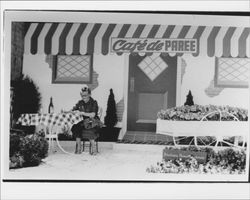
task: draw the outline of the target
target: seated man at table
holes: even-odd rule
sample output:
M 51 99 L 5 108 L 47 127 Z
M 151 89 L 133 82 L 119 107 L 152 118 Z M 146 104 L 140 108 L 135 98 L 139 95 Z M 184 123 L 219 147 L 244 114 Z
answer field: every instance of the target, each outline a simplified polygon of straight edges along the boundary
M 87 139 L 89 139 L 91 145 L 91 149 L 90 152 L 92 155 L 97 153 L 93 151 L 94 143 L 95 139 L 99 136 L 98 131 L 99 127 L 98 126 L 86 128 L 86 121 L 92 121 L 87 119 L 91 119 L 99 121 L 99 118 L 97 114 L 98 112 L 98 106 L 97 101 L 92 98 L 91 95 L 91 91 L 86 84 L 83 88 L 82 88 L 80 93 L 82 100 L 78 101 L 78 103 L 73 107 L 73 111 L 77 111 L 76 110 L 80 111 L 83 116 L 83 120 L 77 124 L 73 125 L 71 129 L 72 132 L 74 137 L 76 137 L 76 148 L 75 153 L 77 154 L 81 154 L 82 149 L 81 148 L 81 140 L 82 138 Z

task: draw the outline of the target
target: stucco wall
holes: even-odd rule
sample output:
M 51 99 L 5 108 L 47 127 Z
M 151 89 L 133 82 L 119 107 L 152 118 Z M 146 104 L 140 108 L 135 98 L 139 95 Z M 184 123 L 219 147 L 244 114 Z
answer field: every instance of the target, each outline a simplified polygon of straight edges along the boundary
M 212 104 L 217 105 L 227 105 L 240 107 L 248 109 L 249 105 L 249 88 L 223 88 L 219 94 L 212 97 L 210 97 L 206 94 L 205 90 L 210 86 L 211 82 L 214 78 L 215 66 L 215 57 L 209 57 L 201 55 L 202 56 L 195 57 L 185 54 L 187 55 L 183 55 L 183 59 L 184 59 L 186 63 L 186 67 L 181 86 L 181 105 L 183 105 L 186 100 L 186 96 L 191 89 L 194 99 L 194 103 L 204 105 Z
M 182 79 L 181 90 L 181 105 L 183 105 L 186 100 L 186 96 L 191 89 L 194 99 L 194 103 L 202 105 L 214 104 L 217 105 L 227 105 L 245 108 L 249 108 L 249 92 L 248 88 L 226 88 L 221 91 L 219 95 L 212 97 L 208 96 L 205 91 L 209 86 L 214 77 L 215 65 L 215 57 L 210 58 L 206 56 L 193 57 L 192 55 L 182 55 L 186 63 L 185 72 Z M 61 109 L 70 110 L 73 106 L 80 98 L 79 92 L 82 84 L 51 84 L 52 76 L 51 68 L 49 68 L 49 64 L 45 61 L 46 55 L 37 55 L 24 55 L 23 68 L 23 73 L 29 75 L 39 87 L 42 98 L 42 104 L 43 112 L 47 112 L 50 97 L 52 96 L 55 108 L 55 112 L 60 112 Z M 93 90 L 92 94 L 93 98 L 97 99 L 99 104 L 103 109 L 102 120 L 106 113 L 107 100 L 109 95 L 109 89 L 112 88 L 114 92 L 116 103 L 117 103 L 123 99 L 126 92 L 124 89 L 125 66 L 124 56 L 110 55 L 105 56 L 101 55 L 94 55 L 93 64 L 93 69 L 98 75 L 98 82 L 99 86 Z M 124 105 L 125 109 L 127 109 L 127 105 Z
M 47 112 L 50 97 L 53 97 L 53 101 L 55 109 L 55 112 L 59 112 L 63 109 L 66 110 L 70 110 L 80 98 L 80 94 L 81 84 L 51 84 L 52 78 L 52 70 L 49 66 L 49 64 L 45 61 L 47 56 L 40 54 L 36 55 L 24 55 L 23 66 L 23 73 L 30 76 L 38 86 L 42 97 L 42 112 Z M 123 98 L 124 78 L 123 72 L 124 68 L 124 57 L 122 56 L 110 55 L 106 56 L 100 55 L 94 55 L 93 60 L 93 69 L 98 75 L 99 73 L 98 80 L 99 85 L 92 93 L 92 97 L 97 100 L 99 104 L 103 109 L 103 113 L 102 118 L 106 115 L 106 110 L 107 102 L 109 94 L 109 89 L 112 88 L 115 96 L 115 99 L 117 103 Z

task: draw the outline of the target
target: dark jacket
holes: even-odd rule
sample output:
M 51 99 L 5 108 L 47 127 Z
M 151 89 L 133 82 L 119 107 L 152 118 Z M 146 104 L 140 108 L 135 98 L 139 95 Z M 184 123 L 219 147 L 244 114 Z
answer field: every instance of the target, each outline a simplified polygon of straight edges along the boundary
M 94 112 L 96 115 L 97 118 L 98 116 L 98 105 L 96 100 L 94 100 L 91 96 L 89 100 L 86 104 L 83 100 L 78 101 L 78 103 L 74 106 L 72 110 L 74 110 L 72 111 L 78 110 L 82 112 L 90 113 Z

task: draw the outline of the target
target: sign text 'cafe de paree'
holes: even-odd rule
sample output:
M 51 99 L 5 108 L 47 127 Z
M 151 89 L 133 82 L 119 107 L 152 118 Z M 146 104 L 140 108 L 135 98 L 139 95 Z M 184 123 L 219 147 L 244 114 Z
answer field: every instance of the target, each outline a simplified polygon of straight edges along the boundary
M 174 39 L 152 38 L 112 38 L 111 41 L 111 52 L 122 52 L 126 53 L 133 52 L 160 52 L 187 53 L 196 53 L 197 51 L 197 40 L 195 39 L 187 39 L 189 38 L 181 39 L 178 38 Z

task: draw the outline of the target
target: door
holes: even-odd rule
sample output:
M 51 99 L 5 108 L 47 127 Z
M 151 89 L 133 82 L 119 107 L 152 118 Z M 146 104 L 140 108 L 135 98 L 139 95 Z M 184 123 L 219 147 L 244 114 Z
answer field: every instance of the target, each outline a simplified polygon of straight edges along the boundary
M 177 56 L 172 57 L 168 56 L 159 56 L 155 54 L 148 56 L 130 55 L 129 58 L 129 72 L 128 95 L 128 102 L 127 131 L 143 131 L 156 132 L 156 126 L 157 112 L 161 110 L 167 108 L 176 106 L 176 89 L 177 67 Z

